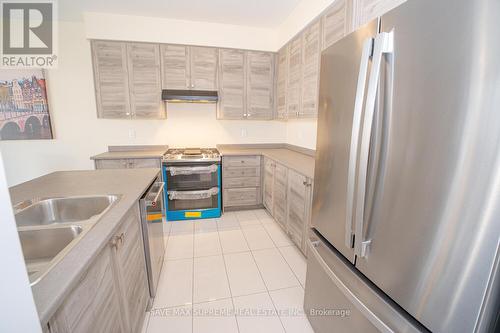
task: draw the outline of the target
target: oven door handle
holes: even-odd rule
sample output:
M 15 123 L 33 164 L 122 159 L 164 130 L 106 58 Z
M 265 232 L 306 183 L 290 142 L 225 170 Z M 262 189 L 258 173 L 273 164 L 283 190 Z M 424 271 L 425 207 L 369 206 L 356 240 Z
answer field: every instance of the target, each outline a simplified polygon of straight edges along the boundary
M 214 187 L 212 188 L 207 190 L 187 191 L 167 191 L 169 198 L 169 200 L 193 200 L 206 199 L 218 194 L 219 193 L 219 189 L 218 187 Z
M 170 173 L 171 176 L 182 175 L 203 174 L 207 174 L 217 172 L 218 168 L 218 164 L 211 164 L 213 165 L 205 166 L 191 166 L 177 167 L 171 166 L 167 167 L 167 169 Z

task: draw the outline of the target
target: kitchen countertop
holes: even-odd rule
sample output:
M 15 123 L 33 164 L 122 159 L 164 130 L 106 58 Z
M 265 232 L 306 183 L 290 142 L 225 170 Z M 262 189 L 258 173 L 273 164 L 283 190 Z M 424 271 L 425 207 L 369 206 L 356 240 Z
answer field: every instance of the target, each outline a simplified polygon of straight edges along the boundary
M 236 145 L 232 146 L 228 145 L 218 145 L 217 147 L 222 156 L 231 156 L 254 155 L 260 155 L 268 157 L 310 178 L 314 178 L 314 173 L 315 159 L 313 156 L 295 151 L 287 148 L 270 148 L 273 146 L 265 147 L 244 147 Z
M 13 204 L 26 200 L 38 197 L 53 197 L 91 195 L 120 195 L 120 199 L 116 202 L 54 267 L 36 284 L 32 288 L 33 295 L 41 323 L 45 325 L 61 304 L 65 298 L 77 283 L 79 279 L 94 259 L 106 245 L 119 226 L 122 219 L 130 209 L 135 206 L 140 198 L 159 173 L 159 169 L 107 169 L 102 170 L 76 171 L 55 172 L 9 188 Z

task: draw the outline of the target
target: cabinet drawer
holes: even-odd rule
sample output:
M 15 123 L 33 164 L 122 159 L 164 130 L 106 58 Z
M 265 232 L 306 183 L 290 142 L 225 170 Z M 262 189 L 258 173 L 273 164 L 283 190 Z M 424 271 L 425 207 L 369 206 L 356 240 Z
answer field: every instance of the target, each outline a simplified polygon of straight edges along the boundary
M 255 205 L 259 204 L 259 196 L 260 188 L 242 188 L 238 189 L 224 189 L 224 206 L 228 207 L 229 206 L 238 206 Z
M 225 167 L 224 170 L 223 176 L 224 178 L 245 177 L 260 177 L 260 167 Z
M 128 159 L 129 164 L 129 168 L 160 168 L 161 164 L 160 159 L 147 158 L 145 159 Z
M 96 160 L 96 169 L 111 169 L 132 168 L 160 168 L 161 163 L 159 159 L 152 159 L 110 159 Z
M 260 166 L 260 156 L 225 156 L 223 161 L 223 165 L 228 167 L 241 166 Z
M 96 160 L 95 163 L 96 169 L 117 169 L 128 168 L 127 160 L 125 159 L 105 159 L 101 160 Z
M 258 177 L 237 177 L 235 178 L 225 178 L 223 181 L 223 187 L 226 188 L 232 188 L 251 187 L 259 187 L 260 185 L 260 178 Z

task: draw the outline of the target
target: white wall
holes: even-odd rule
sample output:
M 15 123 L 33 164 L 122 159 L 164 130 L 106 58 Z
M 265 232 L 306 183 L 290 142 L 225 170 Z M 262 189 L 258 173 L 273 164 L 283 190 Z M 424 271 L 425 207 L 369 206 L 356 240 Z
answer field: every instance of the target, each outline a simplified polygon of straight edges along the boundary
M 286 142 L 290 144 L 307 148 L 312 149 L 316 149 L 317 127 L 317 119 L 291 119 L 293 120 L 288 120 L 287 125 Z
M 90 39 L 101 39 L 135 41 L 167 43 L 236 48 L 269 51 L 276 51 L 275 30 L 224 24 L 178 20 L 163 18 L 147 17 L 86 12 L 84 17 L 86 37 Z

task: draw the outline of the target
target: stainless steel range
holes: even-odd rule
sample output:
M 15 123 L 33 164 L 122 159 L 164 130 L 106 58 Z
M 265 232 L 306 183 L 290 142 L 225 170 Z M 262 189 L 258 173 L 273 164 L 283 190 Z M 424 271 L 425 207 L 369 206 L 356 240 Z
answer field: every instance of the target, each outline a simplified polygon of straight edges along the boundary
M 163 165 L 162 169 L 165 182 L 165 197 L 167 217 L 169 221 L 192 219 L 214 218 L 221 216 L 221 156 L 217 149 L 213 148 L 172 148 L 167 151 L 163 158 Z

